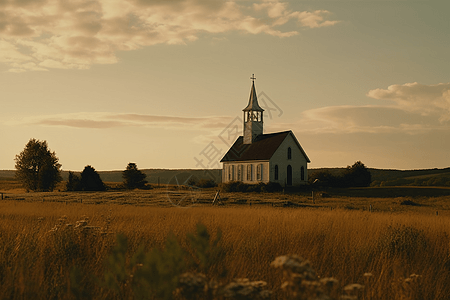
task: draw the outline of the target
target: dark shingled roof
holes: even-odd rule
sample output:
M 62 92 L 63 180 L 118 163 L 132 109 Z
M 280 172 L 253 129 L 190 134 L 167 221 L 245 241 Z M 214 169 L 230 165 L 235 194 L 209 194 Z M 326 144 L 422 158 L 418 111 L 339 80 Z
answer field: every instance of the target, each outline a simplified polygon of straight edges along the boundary
M 287 135 L 291 134 L 301 150 L 308 162 L 310 162 L 307 156 L 291 131 L 286 131 L 277 133 L 265 134 L 259 135 L 256 139 L 252 144 L 243 144 L 243 136 L 240 136 L 235 142 L 222 159 L 221 162 L 235 161 L 258 160 L 269 160 L 287 136 Z

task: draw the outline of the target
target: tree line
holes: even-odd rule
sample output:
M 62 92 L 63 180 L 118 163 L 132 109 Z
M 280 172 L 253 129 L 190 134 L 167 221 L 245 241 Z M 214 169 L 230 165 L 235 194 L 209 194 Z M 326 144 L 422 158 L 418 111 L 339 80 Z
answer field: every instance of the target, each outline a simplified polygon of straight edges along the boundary
M 55 152 L 50 150 L 46 141 L 42 141 L 35 139 L 30 139 L 22 152 L 15 157 L 16 179 L 21 182 L 24 187 L 27 191 L 53 191 L 58 183 L 62 181 L 61 172 L 61 165 Z M 66 186 L 67 191 L 105 191 L 106 187 L 97 171 L 92 166 L 87 165 L 78 177 L 74 172 L 69 172 L 69 177 Z M 126 168 L 122 173 L 123 183 L 124 187 L 128 189 L 143 188 L 146 186 L 146 175 L 138 169 L 136 163 L 129 163 Z
M 327 170 L 323 170 L 312 173 L 309 177 L 309 182 L 314 185 L 324 187 L 366 187 L 371 185 L 372 179 L 371 174 L 369 170 L 361 161 L 357 161 L 351 166 L 347 166 L 342 172 L 338 174 L 334 174 Z
M 61 165 L 55 152 L 50 150 L 46 141 L 42 141 L 35 139 L 30 139 L 22 152 L 15 157 L 16 178 L 21 182 L 27 191 L 53 191 L 58 183 L 62 181 L 61 172 Z M 325 170 L 313 173 L 309 178 L 310 184 L 317 186 L 328 187 L 363 187 L 371 185 L 371 174 L 367 167 L 359 160 L 351 166 L 348 166 L 342 173 L 337 175 Z M 82 172 L 78 175 L 73 172 L 69 172 L 69 177 L 66 186 L 67 191 L 105 191 L 106 187 L 97 171 L 91 165 L 87 165 Z M 136 163 L 130 162 L 122 173 L 123 184 L 126 189 L 145 188 L 147 183 L 146 174 L 139 170 Z M 205 182 L 205 187 L 213 186 L 211 182 Z M 198 187 L 201 182 L 193 184 Z

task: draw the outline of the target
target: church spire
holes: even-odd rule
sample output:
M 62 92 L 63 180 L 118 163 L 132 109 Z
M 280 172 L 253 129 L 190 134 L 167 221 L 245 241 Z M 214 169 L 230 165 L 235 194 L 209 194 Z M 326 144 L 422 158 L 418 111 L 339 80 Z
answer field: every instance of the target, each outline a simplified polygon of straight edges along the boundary
M 244 129 L 243 140 L 244 138 L 243 144 L 251 144 L 255 140 L 257 136 L 263 134 L 263 111 L 265 110 L 260 107 L 257 100 L 257 96 L 254 82 L 256 78 L 255 79 L 254 74 L 251 76 L 252 84 L 249 100 L 247 107 L 243 109 L 244 115 Z
M 244 111 L 265 111 L 259 105 L 257 100 L 257 96 L 254 82 L 256 78 L 254 77 L 254 73 L 250 79 L 252 79 L 252 85 L 249 100 L 248 106 L 247 107 L 242 110 Z

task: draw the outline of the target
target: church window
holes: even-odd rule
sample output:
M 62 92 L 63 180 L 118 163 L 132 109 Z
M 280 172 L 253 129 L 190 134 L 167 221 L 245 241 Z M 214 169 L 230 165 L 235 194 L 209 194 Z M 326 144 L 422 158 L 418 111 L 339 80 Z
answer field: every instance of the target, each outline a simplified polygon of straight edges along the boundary
M 239 165 L 238 167 L 237 174 L 237 178 L 238 176 L 237 180 L 239 181 L 243 181 L 243 165 Z
M 303 165 L 301 168 L 301 180 L 304 181 L 305 179 L 305 169 Z
M 228 180 L 231 181 L 232 179 L 231 175 L 232 173 L 231 166 L 229 166 L 228 169 Z
M 247 181 L 252 181 L 252 165 L 250 164 L 248 165 L 247 166 Z
M 231 171 L 232 175 L 231 175 L 233 182 L 235 179 L 235 167 L 236 166 L 232 165 L 232 170 Z
M 287 152 L 287 158 L 288 160 L 292 159 L 292 154 L 291 147 L 288 147 Z
M 262 180 L 262 164 L 258 164 L 257 167 L 257 180 L 260 181 Z
M 279 178 L 279 176 L 278 165 L 275 165 L 274 176 L 275 178 L 273 179 L 278 180 Z

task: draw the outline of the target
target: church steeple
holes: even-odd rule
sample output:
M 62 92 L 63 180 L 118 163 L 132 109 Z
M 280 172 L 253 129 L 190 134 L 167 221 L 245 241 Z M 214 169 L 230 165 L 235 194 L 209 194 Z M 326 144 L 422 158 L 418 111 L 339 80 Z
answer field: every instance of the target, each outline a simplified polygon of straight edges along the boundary
M 265 110 L 260 107 L 257 100 L 257 96 L 254 82 L 256 78 L 255 79 L 254 75 L 250 78 L 252 81 L 252 85 L 249 100 L 247 107 L 243 109 L 244 115 L 244 123 L 243 144 L 251 144 L 255 140 L 258 135 L 263 134 L 263 111 Z

